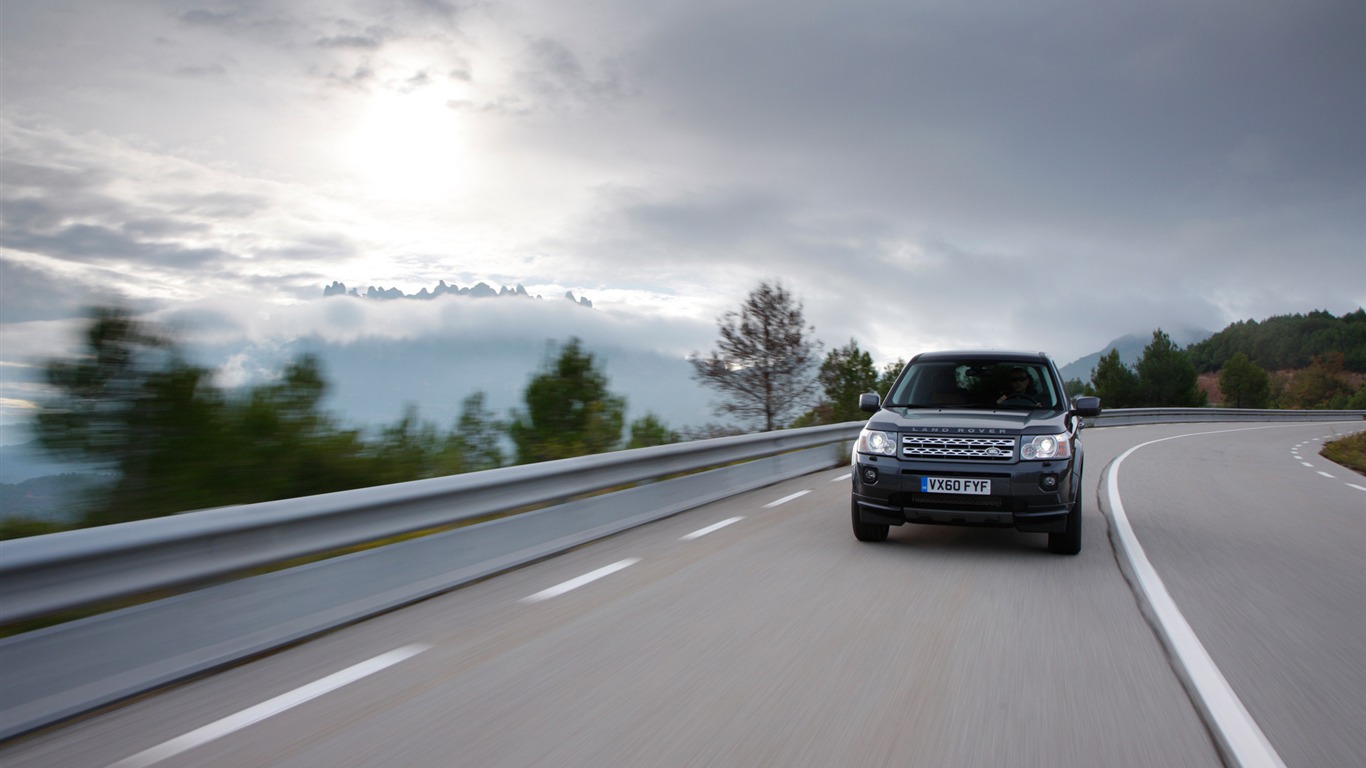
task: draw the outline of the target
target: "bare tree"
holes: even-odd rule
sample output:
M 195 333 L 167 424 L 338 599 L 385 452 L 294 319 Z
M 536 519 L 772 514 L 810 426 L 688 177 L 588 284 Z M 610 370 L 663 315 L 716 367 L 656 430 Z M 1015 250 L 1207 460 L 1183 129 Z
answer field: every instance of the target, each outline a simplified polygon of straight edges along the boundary
M 812 371 L 822 345 L 808 336 L 815 330 L 805 324 L 802 305 L 778 284 L 764 281 L 749 296 L 739 312 L 727 312 L 718 319 L 720 335 L 716 348 L 706 358 L 695 352 L 689 359 L 694 367 L 694 377 L 701 383 L 717 391 L 722 399 L 715 407 L 718 414 L 732 415 L 749 424 L 762 425 L 767 432 L 785 426 L 790 416 L 811 407 L 818 385 Z

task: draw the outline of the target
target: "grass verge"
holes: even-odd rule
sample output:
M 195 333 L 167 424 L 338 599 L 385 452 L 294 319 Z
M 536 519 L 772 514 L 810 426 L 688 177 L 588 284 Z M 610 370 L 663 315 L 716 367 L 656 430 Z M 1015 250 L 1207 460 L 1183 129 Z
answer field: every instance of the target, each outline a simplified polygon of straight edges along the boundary
M 1321 455 L 1329 460 L 1346 467 L 1360 474 L 1366 475 L 1366 431 L 1362 431 L 1327 443 L 1321 451 Z

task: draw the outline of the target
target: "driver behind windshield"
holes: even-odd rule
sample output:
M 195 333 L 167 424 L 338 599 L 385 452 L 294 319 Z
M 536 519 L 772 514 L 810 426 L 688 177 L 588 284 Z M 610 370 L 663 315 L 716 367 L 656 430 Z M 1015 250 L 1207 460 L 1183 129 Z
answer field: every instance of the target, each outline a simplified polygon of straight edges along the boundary
M 1013 367 L 1009 373 L 1007 390 L 996 400 L 997 404 L 1031 404 L 1035 406 L 1042 406 L 1034 390 L 1032 381 L 1023 367 Z

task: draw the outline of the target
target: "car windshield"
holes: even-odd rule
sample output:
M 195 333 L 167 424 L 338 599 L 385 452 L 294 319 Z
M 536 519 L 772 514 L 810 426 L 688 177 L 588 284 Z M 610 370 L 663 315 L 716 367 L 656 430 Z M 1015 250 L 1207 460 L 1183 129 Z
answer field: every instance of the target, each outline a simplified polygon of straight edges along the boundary
M 936 360 L 912 363 L 897 381 L 887 399 L 888 404 L 895 407 L 937 408 L 1029 409 L 1058 409 L 1065 398 L 1057 390 L 1046 366 L 1038 363 L 973 359 L 969 360 Z

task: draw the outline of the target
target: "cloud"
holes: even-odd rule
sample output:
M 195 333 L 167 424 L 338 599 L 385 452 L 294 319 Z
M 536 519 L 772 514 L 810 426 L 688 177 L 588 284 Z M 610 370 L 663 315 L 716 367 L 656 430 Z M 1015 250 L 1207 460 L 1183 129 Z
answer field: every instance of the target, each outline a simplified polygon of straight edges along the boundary
M 181 248 L 150 243 L 127 236 L 124 232 L 103 227 L 87 225 L 70 225 L 49 234 L 42 234 L 4 231 L 0 233 L 0 245 L 13 250 L 42 253 L 50 257 L 89 263 L 109 262 L 116 263 L 139 263 L 150 266 L 173 267 L 192 271 L 211 267 L 215 263 L 231 256 L 227 253 L 211 248 Z
M 134 295 L 161 284 L 168 295 L 188 296 L 247 284 L 266 275 L 276 277 L 276 288 L 289 291 L 300 278 L 316 285 L 327 275 L 323 272 L 300 274 L 297 264 L 336 265 L 362 252 L 351 234 L 338 230 L 335 221 L 358 218 L 335 201 L 296 186 L 240 175 L 230 170 L 149 151 L 104 136 L 75 136 L 50 123 L 0 118 L 0 142 L 7 159 L 4 187 L 0 187 L 0 247 L 11 261 L 25 261 L 30 271 L 46 271 L 72 280 L 74 273 L 56 262 L 85 268 L 92 277 L 98 269 L 120 271 L 119 285 Z
M 325 37 L 318 40 L 317 45 L 324 48 L 345 48 L 367 50 L 377 50 L 383 44 L 385 35 L 382 30 L 372 28 L 365 34 L 342 34 Z
M 681 358 L 712 334 L 709 325 L 628 311 L 608 312 L 586 308 L 557 296 L 543 299 L 512 297 L 486 299 L 449 295 L 427 300 L 378 300 L 339 296 L 287 305 L 251 296 L 214 297 L 183 304 L 153 314 L 153 319 L 179 329 L 189 343 L 215 345 L 240 341 L 259 346 L 277 346 L 301 337 L 314 337 L 329 343 L 345 344 L 363 340 L 401 340 L 440 338 L 495 343 L 529 339 L 563 340 L 575 335 L 590 344 L 638 349 Z
M 0 331 L 10 325 L 38 320 L 52 320 L 77 317 L 81 308 L 98 290 L 98 285 L 81 280 L 64 279 L 48 271 L 35 269 L 12 259 L 0 257 Z M 6 348 L 4 357 L 8 361 L 15 350 Z
M 411 293 L 440 279 L 520 283 L 547 296 L 587 292 L 601 310 L 589 332 L 614 340 L 611 317 L 627 317 L 682 352 L 707 349 L 715 320 L 764 279 L 782 279 L 828 346 L 856 338 L 884 362 L 930 347 L 990 345 L 1045 349 L 1066 363 L 1121 335 L 1181 323 L 1216 330 L 1228 321 L 1322 308 L 1341 314 L 1366 303 L 1361 244 L 1366 241 L 1366 103 L 1359 98 L 1366 6 L 1345 0 L 1197 4 L 1164 0 L 1123 7 L 1064 0 L 1027 3 L 756 2 L 739 5 L 508 0 L 459 6 L 444 2 L 217 4 L 193 12 L 146 4 L 94 3 L 60 16 L 38 4 L 7 7 L 0 48 L 7 109 L 0 123 L 4 258 L 67 301 L 87 285 L 161 302 L 244 300 L 281 327 L 338 341 L 366 327 L 401 337 L 404 323 L 433 335 L 457 324 L 496 334 L 479 316 L 440 318 L 429 308 L 363 308 L 328 319 L 291 306 L 331 283 L 398 285 Z M 265 334 L 250 312 L 229 313 L 241 333 Z M 61 40 L 83 40 L 83 57 L 60 56 Z M 50 316 L 32 301 L 6 316 Z M 116 17 L 127 35 L 102 35 Z

